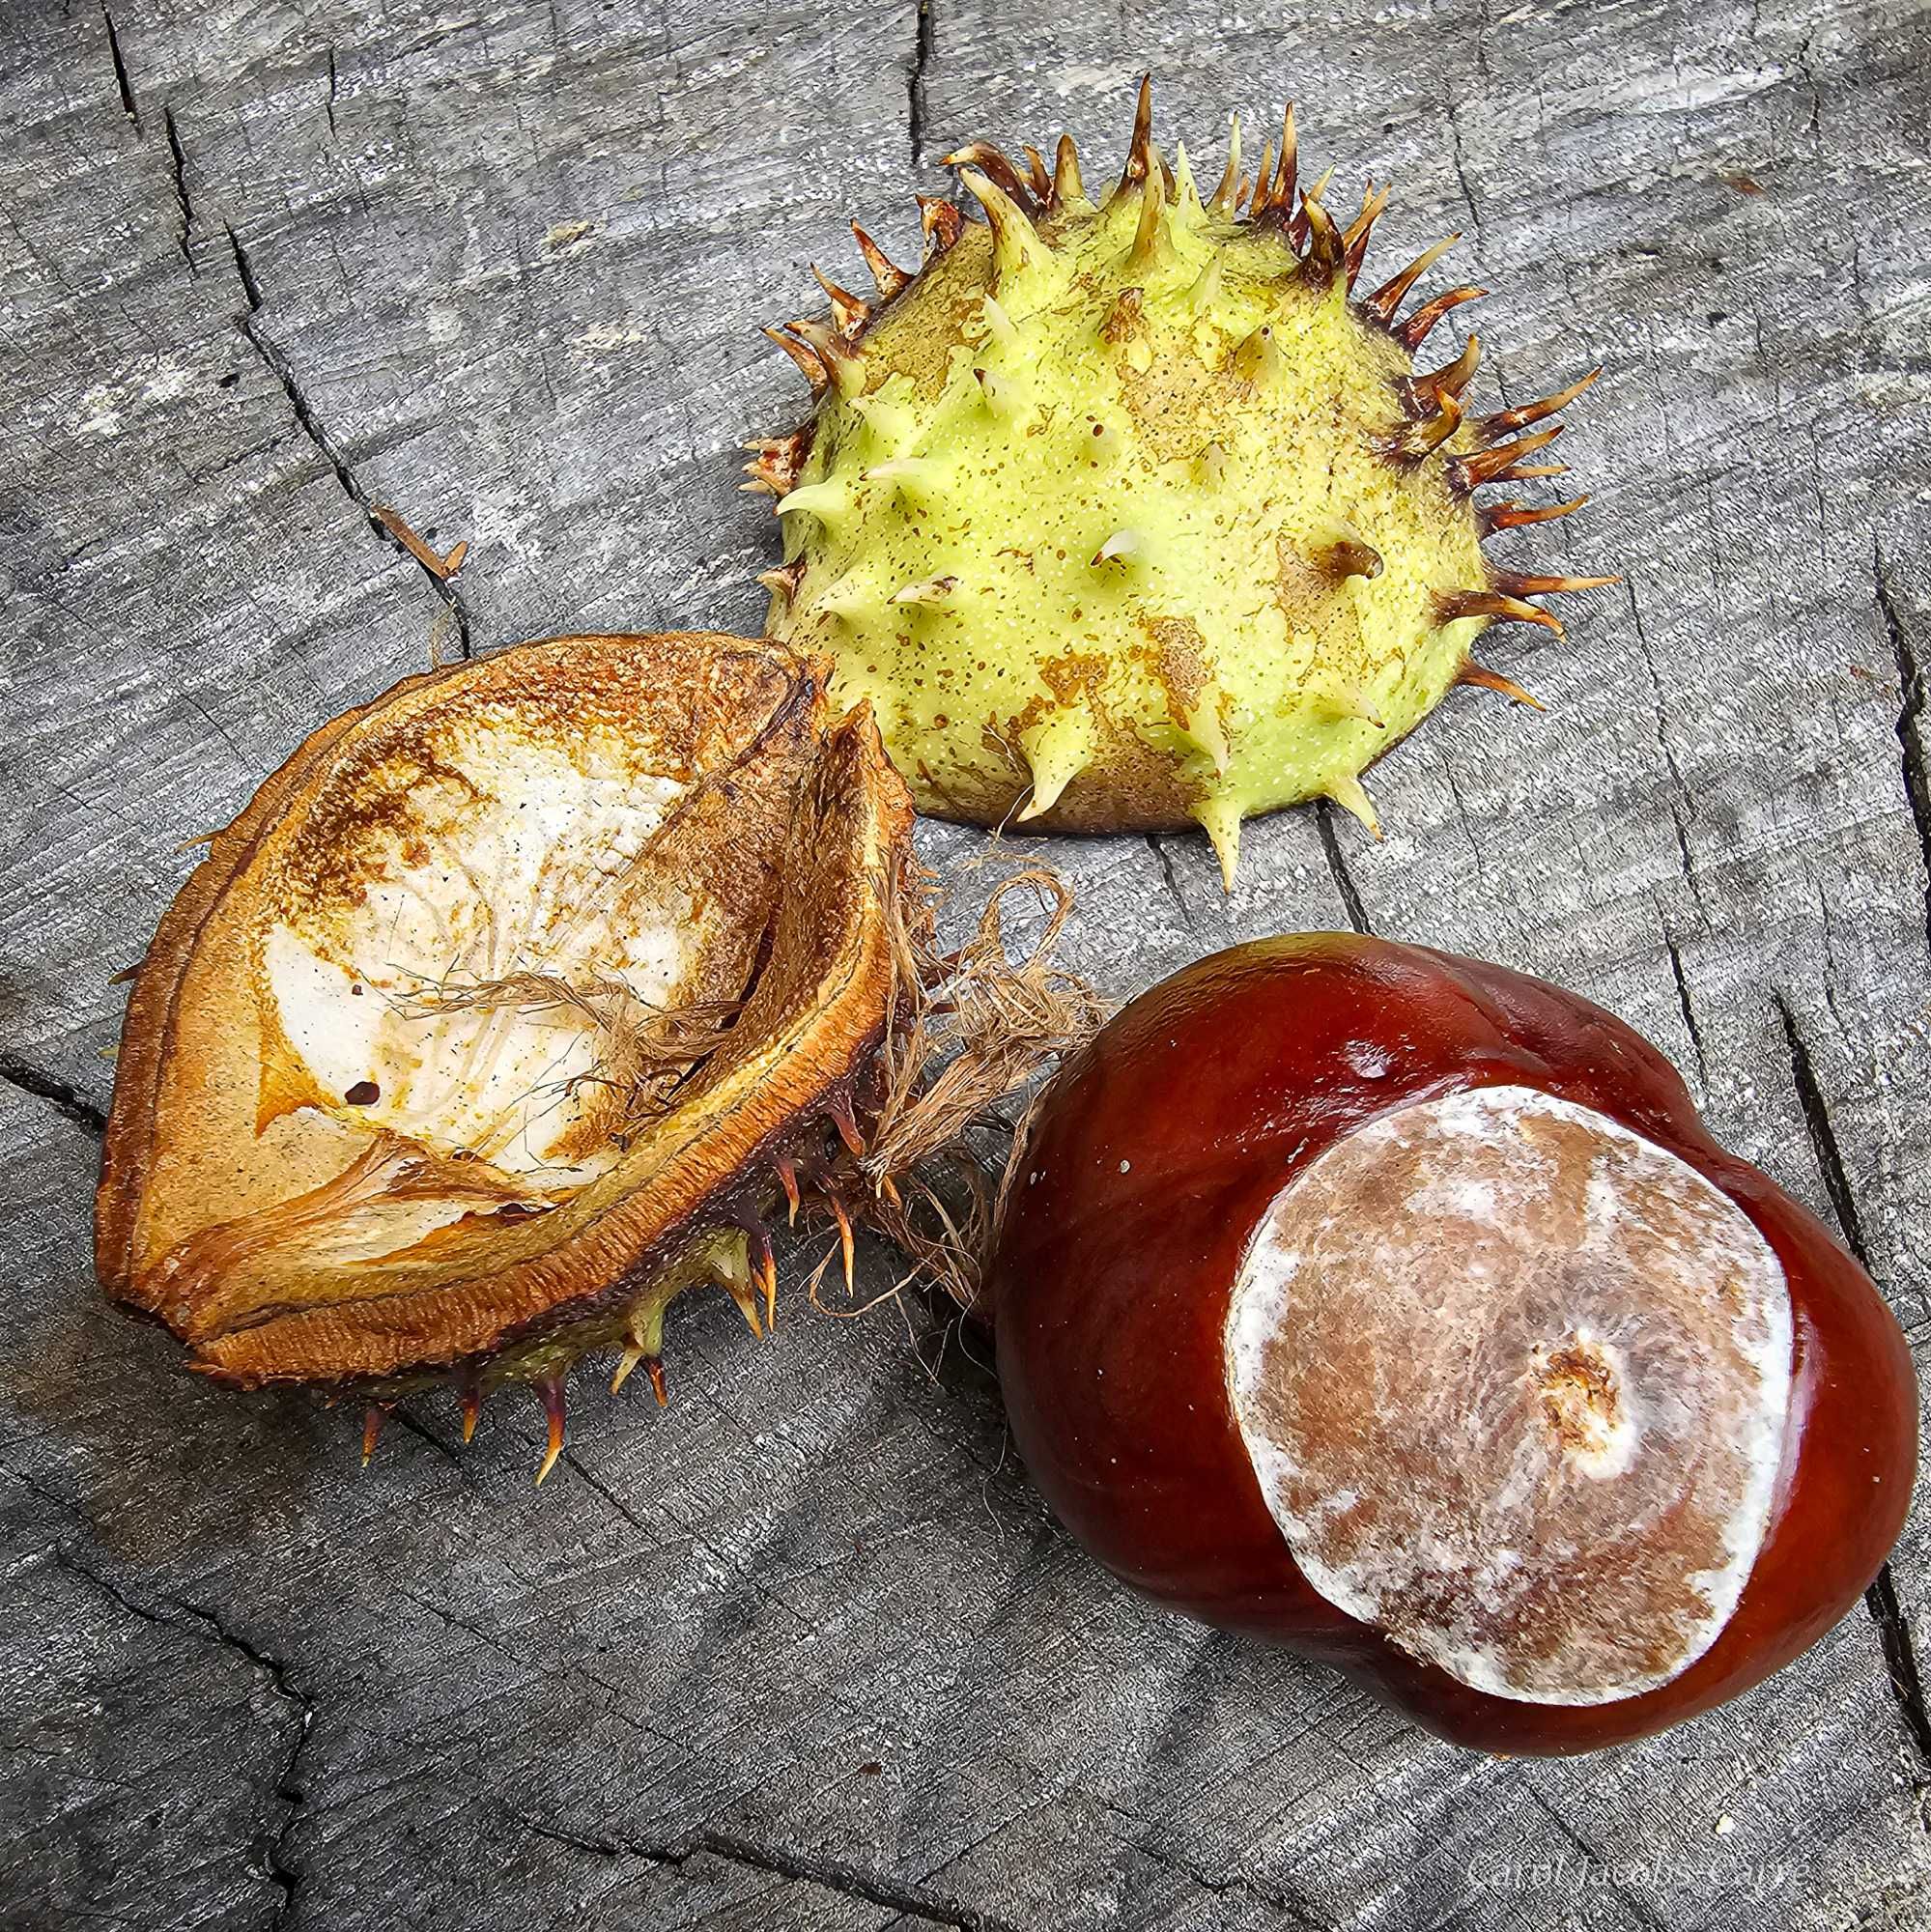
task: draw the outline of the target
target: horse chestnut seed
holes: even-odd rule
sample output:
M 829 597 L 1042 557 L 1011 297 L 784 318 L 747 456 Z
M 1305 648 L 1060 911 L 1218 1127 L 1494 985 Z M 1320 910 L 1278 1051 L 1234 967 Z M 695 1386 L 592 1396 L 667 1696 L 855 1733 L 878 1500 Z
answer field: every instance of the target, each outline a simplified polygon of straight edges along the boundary
M 1915 1471 L 1917 1395 L 1903 1336 L 1865 1274 L 1808 1212 L 1710 1138 L 1671 1065 L 1632 1030 L 1576 995 L 1502 968 L 1369 937 L 1319 933 L 1242 945 L 1188 968 L 1132 1003 L 1062 1070 L 1041 1101 L 1010 1179 L 988 1283 L 1002 1381 L 1016 1441 L 1037 1485 L 1074 1535 L 1129 1585 L 1215 1625 L 1282 1640 L 1335 1664 L 1451 1742 L 1509 1752 L 1567 1753 L 1646 1736 L 1750 1687 L 1802 1652 L 1853 1605 L 1901 1528 Z

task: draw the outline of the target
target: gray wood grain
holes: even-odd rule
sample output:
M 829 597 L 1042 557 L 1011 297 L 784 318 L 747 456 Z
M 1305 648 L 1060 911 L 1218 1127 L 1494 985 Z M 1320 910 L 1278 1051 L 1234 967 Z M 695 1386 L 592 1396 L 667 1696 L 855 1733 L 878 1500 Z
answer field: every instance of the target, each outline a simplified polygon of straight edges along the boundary
M 1931 659 L 1931 165 L 1924 134 L 1931 14 L 1913 4 L 1343 0 L 1321 12 L 985 1 L 674 9 L 616 0 L 338 5 L 18 0 L 0 25 L 0 547 L 8 755 L 0 764 L 0 1270 L 10 1313 L 0 1433 L 0 1923 L 134 1926 L 1871 1927 L 1929 1924 L 1931 1739 L 1909 1651 L 1931 1574 L 1920 1510 L 1880 1601 L 1759 1691 L 1670 1737 L 1575 1764 L 1493 1762 L 1434 1746 L 1321 1672 L 1159 1616 L 1100 1577 L 1050 1522 L 1008 1451 L 991 1378 L 924 1309 L 834 1321 L 792 1296 L 775 1342 L 753 1346 L 724 1298 L 672 1315 L 671 1409 L 579 1385 L 567 1460 L 535 1493 L 536 1406 L 500 1403 L 464 1455 L 449 1404 L 416 1405 L 360 1474 L 353 1423 L 300 1402 L 221 1395 L 177 1374 L 165 1338 L 109 1316 L 90 1282 L 88 1203 L 125 966 L 191 862 L 176 845 L 226 819 L 311 724 L 449 647 L 484 648 L 567 627 L 755 626 L 775 531 L 734 483 L 737 440 L 791 419 L 797 382 L 753 327 L 803 303 L 809 259 L 850 267 L 851 215 L 908 259 L 935 157 L 958 139 L 1078 130 L 1102 156 L 1122 143 L 1133 78 L 1152 67 L 1162 136 L 1217 158 L 1226 111 L 1301 99 L 1304 152 L 1398 185 L 1382 259 L 1458 226 L 1495 381 L 1518 402 L 1604 361 L 1569 439 L 1593 511 L 1519 551 L 1630 573 L 1574 616 L 1566 646 L 1496 636 L 1490 654 L 1551 704 L 1541 717 L 1466 691 L 1370 776 L 1389 836 L 1306 810 L 1249 827 L 1242 889 L 1227 900 L 1197 839 L 1033 840 L 1079 888 L 1075 960 L 1118 997 L 1236 937 L 1354 923 L 1545 972 L 1613 1007 L 1679 1059 L 1723 1135 L 1845 1230 L 1924 1352 L 1931 1342 L 1931 835 L 1923 668 Z M 378 502 L 472 553 L 444 587 L 370 526 Z M 926 827 L 935 862 L 969 859 L 978 835 Z

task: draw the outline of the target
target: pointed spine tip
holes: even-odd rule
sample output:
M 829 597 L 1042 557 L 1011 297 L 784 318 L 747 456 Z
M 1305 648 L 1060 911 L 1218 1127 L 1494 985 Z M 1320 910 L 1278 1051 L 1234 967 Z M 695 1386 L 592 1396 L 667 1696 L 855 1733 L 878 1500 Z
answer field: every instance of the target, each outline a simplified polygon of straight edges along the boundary
M 1564 426 L 1558 423 L 1507 444 L 1492 446 L 1457 459 L 1451 466 L 1451 476 L 1462 490 L 1471 490 L 1494 481 L 1517 478 L 1533 473 L 1519 467 L 1522 459 L 1549 445 L 1563 433 Z
M 881 301 L 890 301 L 910 285 L 914 277 L 895 265 L 867 233 L 855 220 L 851 225 L 851 231 L 867 270 L 872 276 Z
M 1053 181 L 1053 203 L 1056 207 L 1083 203 L 1086 197 L 1075 143 L 1071 134 L 1062 133 L 1056 149 Z
M 1485 297 L 1490 292 L 1484 287 L 1465 285 L 1446 291 L 1416 310 L 1396 331 L 1400 340 L 1410 353 L 1414 352 L 1434 329 L 1450 312 L 1465 303 Z
M 828 278 L 814 263 L 809 270 L 830 301 L 835 327 L 848 343 L 854 341 L 868 321 L 871 313 L 870 304 Z
M 1129 149 L 1120 185 L 1122 190 L 1147 180 L 1151 167 L 1151 96 L 1150 71 L 1141 76 Z
M 1364 298 L 1362 305 L 1385 324 L 1392 325 L 1395 314 L 1418 279 L 1461 239 L 1459 231 L 1433 244 L 1395 275 Z
M 1548 505 L 1533 506 L 1511 500 L 1485 505 L 1478 512 L 1478 523 L 1481 534 L 1485 538 L 1498 531 L 1552 521 L 1573 514 L 1585 506 L 1591 497 L 1585 493 L 1570 500 Z
M 843 397 L 858 394 L 865 386 L 865 375 L 861 358 L 845 336 L 831 322 L 815 319 L 795 319 L 787 325 L 789 330 L 815 353 L 831 383 Z
M 1479 419 L 1476 427 L 1483 443 L 1493 443 L 1557 412 L 1585 392 L 1604 374 L 1600 365 L 1564 389 L 1531 403 L 1498 412 Z
M 667 1386 L 662 1360 L 654 1355 L 644 1357 L 644 1366 L 657 1406 L 661 1408 L 668 1408 Z
M 973 142 L 941 157 L 941 165 L 957 170 L 976 168 L 994 183 L 1008 196 L 1022 206 L 1034 198 L 1032 185 L 1000 148 L 988 142 Z
M 1371 181 L 1366 187 L 1360 212 L 1342 238 L 1347 283 L 1350 291 L 1354 287 L 1369 245 L 1373 228 L 1389 204 L 1390 191 L 1386 186 L 1377 192 Z
M 1518 597 L 1497 590 L 1460 590 L 1434 594 L 1438 620 L 1444 623 L 1477 617 L 1494 620 L 1526 622 L 1545 628 L 1560 640 L 1566 636 L 1563 625 L 1553 614 Z
M 1514 680 L 1470 658 L 1465 661 L 1458 673 L 1456 682 L 1460 685 L 1481 688 L 1500 694 L 1513 700 L 1541 711 L 1547 708 L 1542 701 Z
M 1238 803 L 1225 797 L 1208 797 L 1192 807 L 1191 814 L 1207 835 L 1215 853 L 1225 894 L 1231 897 L 1236 887 L 1240 845 L 1242 813 Z
M 844 1280 L 848 1296 L 855 1293 L 855 1239 L 851 1219 L 840 1195 L 834 1189 L 828 1192 L 827 1201 L 838 1230 Z
M 565 1436 L 565 1395 L 563 1378 L 561 1373 L 554 1373 L 538 1379 L 535 1385 L 545 1411 L 547 1426 L 546 1448 L 534 1482 L 540 1486 L 552 1470 L 563 1449 Z
M 1458 400 L 1479 367 L 1482 355 L 1480 334 L 1471 332 L 1460 354 L 1449 363 L 1434 371 L 1409 379 L 1409 385 L 1415 408 L 1425 411 L 1436 408 L 1443 397 L 1452 396 Z
M 830 385 L 830 377 L 818 356 L 805 344 L 779 327 L 767 326 L 760 332 L 784 352 L 805 376 L 814 398 L 823 395 Z
M 1036 260 L 1045 247 L 1035 226 L 1021 205 L 981 172 L 967 168 L 960 173 L 960 184 L 979 201 L 992 232 L 994 247 L 995 286 L 1002 285 L 1025 272 Z
M 1240 118 L 1237 112 L 1230 117 L 1229 150 L 1224 171 L 1207 205 L 1216 213 L 1231 215 L 1235 212 L 1236 202 L 1242 185 Z
M 964 219 L 958 209 L 950 201 L 942 197 L 916 196 L 921 213 L 922 231 L 925 244 L 925 261 L 929 262 L 949 252 L 957 242 L 963 232 Z
M 1462 421 L 1462 411 L 1458 399 L 1453 393 L 1445 392 L 1438 398 L 1437 413 L 1412 427 L 1395 440 L 1389 453 L 1403 462 L 1417 463 L 1432 455 L 1451 439 Z
M 1156 168 L 1145 183 L 1135 236 L 1126 257 L 1129 270 L 1142 272 L 1156 266 L 1170 254 L 1165 229 L 1167 194 L 1164 177 Z
M 1383 836 L 1377 812 L 1368 793 L 1355 774 L 1340 774 L 1329 780 L 1323 789 L 1326 797 L 1355 817 L 1377 842 Z
M 1624 581 L 1620 575 L 1582 576 L 1562 574 L 1526 574 L 1510 571 L 1498 571 L 1491 574 L 1491 587 L 1509 595 L 1519 596 L 1568 593 L 1617 585 Z
M 372 1404 L 365 1408 L 361 1447 L 361 1466 L 366 1468 L 373 1459 L 389 1411 L 387 1405 Z

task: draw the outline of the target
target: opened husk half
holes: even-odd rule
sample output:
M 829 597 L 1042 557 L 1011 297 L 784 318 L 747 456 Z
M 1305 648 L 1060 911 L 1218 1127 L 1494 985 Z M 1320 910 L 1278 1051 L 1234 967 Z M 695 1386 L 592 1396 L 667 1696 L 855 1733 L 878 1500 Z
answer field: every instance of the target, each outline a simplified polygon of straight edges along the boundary
M 222 834 L 176 899 L 138 976 L 126 1025 L 99 1201 L 98 1267 L 110 1293 L 166 1322 L 204 1371 L 237 1383 L 354 1381 L 381 1393 L 452 1368 L 470 1390 L 510 1376 L 550 1383 L 585 1347 L 615 1346 L 656 1366 L 665 1306 L 686 1285 L 719 1279 L 756 1321 L 753 1280 L 772 1275 L 758 1207 L 778 1192 L 778 1167 L 844 1123 L 890 1023 L 904 926 L 926 918 L 910 861 L 911 806 L 864 708 L 834 721 L 821 660 L 779 645 L 680 635 L 562 638 L 414 678 L 316 731 Z

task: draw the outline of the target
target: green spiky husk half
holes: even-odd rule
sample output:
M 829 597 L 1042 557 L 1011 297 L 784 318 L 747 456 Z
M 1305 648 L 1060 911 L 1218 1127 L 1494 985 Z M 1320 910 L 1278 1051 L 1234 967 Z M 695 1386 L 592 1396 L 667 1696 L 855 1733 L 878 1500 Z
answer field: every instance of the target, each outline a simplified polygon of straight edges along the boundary
M 1146 93 L 1125 177 L 1099 204 L 1085 195 L 1066 141 L 1054 176 L 978 145 L 954 156 L 986 222 L 927 203 L 928 260 L 908 279 L 860 236 L 885 299 L 876 308 L 833 286 L 830 317 L 792 325 L 784 343 L 821 393 L 814 418 L 796 436 L 754 446 L 753 484 L 778 493 L 787 565 L 772 574 L 771 634 L 834 656 L 844 694 L 872 700 L 889 751 L 925 811 L 990 825 L 1017 816 L 1046 830 L 1208 830 L 1231 880 L 1242 817 L 1324 794 L 1375 823 L 1359 774 L 1464 680 L 1493 681 L 1469 660 L 1474 637 L 1497 616 L 1555 623 L 1523 596 L 1604 580 L 1525 579 L 1489 570 L 1480 548 L 1487 529 L 1546 513 L 1475 508 L 1480 485 L 1548 471 L 1509 438 L 1567 398 L 1476 421 L 1460 405 L 1480 346 L 1431 376 L 1416 376 L 1413 349 L 1465 290 L 1395 320 L 1415 276 L 1406 271 L 1370 297 L 1353 290 L 1379 196 L 1342 233 L 1311 186 L 1296 199 L 1290 121 L 1282 162 L 1246 186 L 1235 161 L 1217 193 L 1202 198 L 1180 152 L 1171 172 L 1151 148 Z

